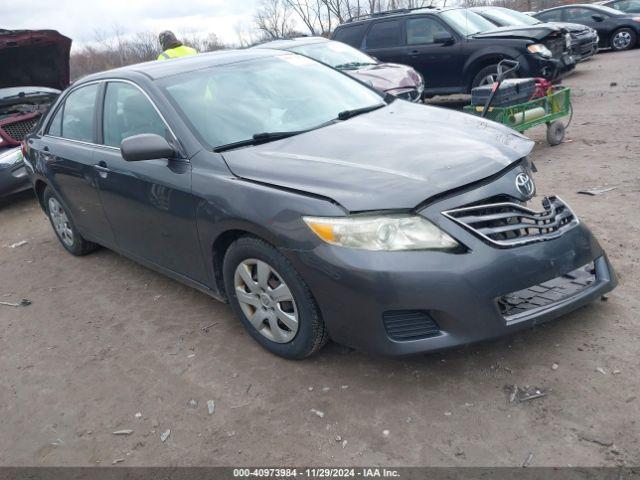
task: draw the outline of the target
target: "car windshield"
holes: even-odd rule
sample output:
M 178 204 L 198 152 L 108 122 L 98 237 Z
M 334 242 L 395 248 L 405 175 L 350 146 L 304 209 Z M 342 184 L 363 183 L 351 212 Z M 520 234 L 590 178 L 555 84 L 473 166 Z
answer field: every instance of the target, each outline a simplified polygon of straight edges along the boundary
M 626 14 L 613 8 L 603 5 L 590 5 L 591 9 L 592 8 L 608 15 L 618 16 L 622 16 Z
M 440 15 L 445 18 L 451 26 L 455 29 L 462 35 L 467 36 L 496 29 L 496 26 L 478 14 L 469 10 L 463 9 L 453 9 L 449 10 L 445 10 Z
M 524 13 L 505 8 L 495 7 L 497 8 L 491 8 L 483 9 L 482 12 L 484 16 L 488 17 L 492 20 L 501 25 L 510 26 L 528 26 L 541 23 L 540 21 Z
M 293 52 L 301 54 L 312 58 L 338 69 L 355 69 L 364 66 L 377 64 L 376 60 L 371 57 L 352 47 L 340 42 L 330 41 L 328 42 L 316 43 L 303 45 L 287 49 Z
M 188 72 L 166 78 L 159 82 L 180 113 L 207 146 L 214 149 L 236 143 L 249 141 L 257 135 L 265 138 L 264 133 L 300 132 L 318 127 L 338 119 L 339 115 L 352 110 L 366 109 L 385 105 L 383 97 L 344 74 L 304 56 L 288 53 L 282 55 L 216 66 L 203 70 Z M 277 139 L 277 134 L 266 138 Z

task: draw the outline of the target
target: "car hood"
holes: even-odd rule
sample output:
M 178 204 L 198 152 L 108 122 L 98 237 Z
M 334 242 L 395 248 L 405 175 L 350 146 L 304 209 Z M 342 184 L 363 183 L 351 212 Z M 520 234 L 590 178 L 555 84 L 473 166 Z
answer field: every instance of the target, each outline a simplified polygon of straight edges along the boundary
M 518 38 L 529 39 L 538 41 L 543 39 L 552 34 L 556 34 L 560 32 L 560 28 L 550 24 L 540 24 L 542 25 L 524 26 L 510 26 L 500 27 L 484 32 L 478 33 L 473 35 L 473 38 L 486 38 L 490 39 L 497 38 Z
M 7 67 L 0 70 L 0 88 L 27 86 L 41 86 L 62 90 L 69 85 L 69 62 L 71 43 L 70 39 L 53 30 L 0 30 L 0 65 Z
M 561 22 L 551 22 L 555 25 L 566 30 L 571 33 L 580 33 L 585 31 L 589 31 L 592 29 L 585 25 L 573 23 Z
M 529 154 L 535 143 L 522 135 L 500 124 L 459 112 L 400 101 L 395 101 L 387 107 L 326 127 L 275 142 L 224 152 L 223 156 L 234 175 L 247 179 L 330 198 L 351 212 L 390 209 L 409 209 L 436 195 L 489 177 Z
M 366 83 L 370 84 L 377 90 L 391 93 L 395 90 L 420 87 L 422 80 L 420 76 L 412 67 L 403 65 L 388 63 L 383 63 L 375 65 L 368 66 L 353 70 L 344 70 L 344 72 Z

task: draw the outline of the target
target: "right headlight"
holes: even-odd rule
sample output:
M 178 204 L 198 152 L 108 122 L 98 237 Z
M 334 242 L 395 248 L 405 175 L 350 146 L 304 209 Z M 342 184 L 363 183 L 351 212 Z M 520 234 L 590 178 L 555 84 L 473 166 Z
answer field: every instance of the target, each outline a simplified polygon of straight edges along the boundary
M 530 53 L 537 54 L 545 58 L 550 58 L 552 57 L 552 53 L 545 45 L 539 44 L 532 44 L 527 47 L 527 49 Z
M 432 250 L 450 250 L 458 247 L 459 243 L 431 222 L 421 216 L 406 214 L 341 217 L 303 217 L 304 221 L 319 238 L 330 244 L 350 248 L 375 251 Z

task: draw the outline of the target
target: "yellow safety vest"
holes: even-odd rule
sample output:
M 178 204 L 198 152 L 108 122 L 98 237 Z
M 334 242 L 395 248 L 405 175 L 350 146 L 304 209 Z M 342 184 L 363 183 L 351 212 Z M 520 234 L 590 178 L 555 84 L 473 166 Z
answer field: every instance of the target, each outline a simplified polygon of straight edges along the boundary
M 198 52 L 194 49 L 184 45 L 179 46 L 165 51 L 158 56 L 158 60 L 165 60 L 182 57 L 196 55 Z

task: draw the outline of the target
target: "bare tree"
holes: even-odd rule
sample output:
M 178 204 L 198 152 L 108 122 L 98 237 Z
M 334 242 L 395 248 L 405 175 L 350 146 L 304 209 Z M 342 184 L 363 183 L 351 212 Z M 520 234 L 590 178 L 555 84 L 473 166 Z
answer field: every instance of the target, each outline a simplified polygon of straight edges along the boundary
M 285 0 L 262 0 L 260 5 L 254 16 L 254 20 L 258 29 L 262 32 L 267 39 L 287 38 L 293 30 L 293 23 L 291 17 L 292 12 L 289 3 Z

